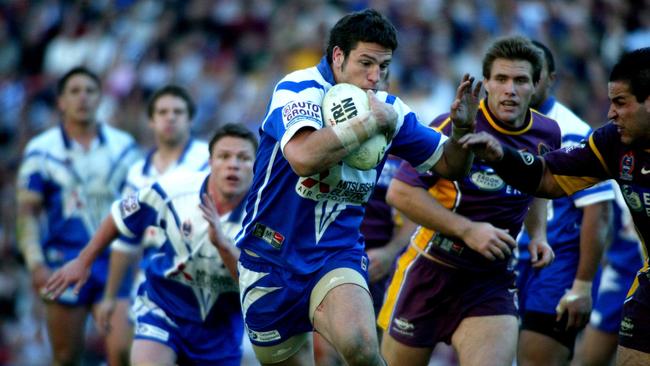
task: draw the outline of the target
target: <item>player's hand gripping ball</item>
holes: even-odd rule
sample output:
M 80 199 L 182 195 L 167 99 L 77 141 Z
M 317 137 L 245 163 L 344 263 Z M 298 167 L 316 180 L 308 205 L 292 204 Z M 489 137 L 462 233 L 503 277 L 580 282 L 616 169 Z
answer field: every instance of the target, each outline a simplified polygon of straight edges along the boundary
M 330 88 L 323 100 L 322 105 L 323 121 L 331 126 L 348 121 L 358 115 L 361 115 L 370 111 L 369 102 L 366 92 L 360 88 L 351 84 L 343 83 L 339 83 Z M 348 165 L 357 169 L 364 170 L 368 170 L 377 166 L 383 158 L 387 147 L 388 142 L 386 136 L 380 133 L 373 136 L 360 145 L 358 148 L 350 152 L 343 160 Z

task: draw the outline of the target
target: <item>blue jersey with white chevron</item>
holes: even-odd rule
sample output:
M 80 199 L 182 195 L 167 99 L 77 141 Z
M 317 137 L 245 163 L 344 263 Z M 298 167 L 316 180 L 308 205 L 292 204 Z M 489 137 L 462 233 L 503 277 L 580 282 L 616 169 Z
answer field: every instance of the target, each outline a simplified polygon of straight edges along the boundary
M 19 187 L 41 196 L 47 220 L 47 229 L 42 237 L 42 242 L 45 258 L 49 265 L 56 267 L 76 257 L 81 249 L 85 246 L 98 227 L 101 221 L 110 211 L 111 202 L 120 197 L 120 193 L 123 188 L 128 169 L 140 155 L 136 144 L 131 136 L 108 125 L 98 123 L 98 134 L 87 150 L 74 140 L 69 138 L 61 124 L 45 131 L 32 139 L 27 145 L 19 171 Z M 108 257 L 105 251 L 99 262 Z
M 375 168 L 367 171 L 358 170 L 342 162 L 317 174 L 307 177 L 297 176 L 283 155 L 283 148 L 296 132 L 304 127 L 318 129 L 323 127 L 321 105 L 324 95 L 335 83 L 333 73 L 324 57 L 317 66 L 297 71 L 286 76 L 276 85 L 260 130 L 260 144 L 255 162 L 253 183 L 247 199 L 244 227 L 238 238 L 237 245 L 251 254 L 296 273 L 312 273 L 320 268 L 328 259 L 343 250 L 363 247 L 363 239 L 358 231 L 364 214 L 364 207 L 374 188 L 386 158 Z M 398 115 L 397 125 L 386 152 L 407 160 L 420 171 L 429 170 L 440 158 L 445 137 L 420 122 L 412 111 L 398 98 L 383 92 L 377 92 L 378 99 L 393 106 Z
M 158 182 L 114 203 L 111 212 L 119 231 L 121 240 L 139 246 L 147 228 L 151 226 L 159 227 L 164 231 L 165 241 L 150 258 L 150 262 L 145 271 L 146 281 L 142 286 L 151 300 L 167 313 L 194 322 L 206 322 L 226 317 L 241 316 L 239 305 L 238 286 L 224 265 L 216 249 L 210 242 L 208 236 L 208 223 L 203 217 L 199 206 L 202 194 L 207 192 L 208 177 L 203 173 L 177 171 L 162 178 Z M 227 237 L 233 238 L 240 229 L 243 216 L 243 200 L 239 207 L 221 217 L 222 230 Z M 243 319 L 237 323 L 243 327 Z M 233 310 L 227 313 L 227 309 Z
M 579 241 L 583 207 L 595 203 L 614 199 L 613 182 L 608 181 L 575 193 L 570 196 L 551 200 L 548 207 L 547 226 L 547 239 L 549 244 L 556 249 L 562 246 L 571 245 L 577 245 Z M 587 138 L 591 131 L 590 127 L 563 105 L 551 97 L 539 108 L 541 112 L 558 122 L 562 135 L 562 148 L 576 145 Z M 530 240 L 526 231 L 522 231 L 519 241 L 519 260 L 530 260 L 527 246 Z
M 145 157 L 137 161 L 129 170 L 123 194 L 123 198 L 142 188 L 150 186 L 163 177 L 179 170 L 184 170 L 190 172 L 203 172 L 207 173 L 209 169 L 209 148 L 206 142 L 194 139 L 190 139 L 187 143 L 182 153 L 177 160 L 163 172 L 158 171 L 153 162 L 153 158 L 157 149 L 155 148 L 149 151 Z M 140 267 L 145 268 L 150 254 L 165 241 L 165 236 L 163 231 L 151 226 L 147 231 L 143 239 L 144 251 Z M 117 239 L 110 248 L 121 251 L 131 251 L 135 247 Z

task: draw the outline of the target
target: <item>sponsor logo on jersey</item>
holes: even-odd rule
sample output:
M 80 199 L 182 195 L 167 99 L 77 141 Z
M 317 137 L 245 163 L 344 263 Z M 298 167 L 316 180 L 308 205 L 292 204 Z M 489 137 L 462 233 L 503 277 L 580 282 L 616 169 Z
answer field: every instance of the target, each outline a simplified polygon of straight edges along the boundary
M 122 219 L 126 218 L 138 211 L 140 208 L 136 193 L 134 193 L 129 195 L 122 200 L 120 204 L 120 211 Z
M 285 128 L 288 128 L 294 124 L 305 119 L 313 121 L 322 126 L 321 106 L 309 101 L 293 101 L 286 104 L 282 109 L 282 117 Z
M 476 186 L 480 189 L 484 191 L 498 191 L 502 189 L 505 185 L 504 181 L 491 169 L 483 171 L 479 171 L 473 172 L 470 176 L 470 181 Z
M 261 343 L 270 342 L 278 340 L 281 338 L 279 331 L 275 330 L 260 332 L 255 331 L 247 328 L 247 330 L 250 340 Z
M 628 317 L 624 317 L 622 321 L 621 322 L 619 333 L 620 336 L 632 337 L 633 335 L 632 331 L 633 333 L 634 325 L 632 319 Z
M 523 161 L 526 165 L 532 165 L 534 161 L 534 155 L 528 152 L 523 151 L 519 151 L 519 153 Z
M 635 164 L 635 158 L 633 152 L 629 152 L 621 157 L 620 166 L 620 179 L 630 181 L 634 178 L 632 174 L 634 170 Z
M 260 223 L 256 223 L 253 229 L 252 235 L 257 237 L 263 240 L 272 246 L 276 249 L 280 249 L 285 239 L 284 235 L 274 230 L 267 226 Z
M 307 177 L 303 177 L 299 178 L 295 188 L 297 194 L 301 197 L 316 201 L 329 201 L 346 204 L 357 205 L 362 205 L 367 202 L 374 189 L 376 172 L 374 169 L 365 172 L 366 175 L 361 174 L 353 175 L 347 177 L 342 174 L 342 165 L 337 165 L 326 171 Z M 351 171 L 356 169 L 345 167 Z

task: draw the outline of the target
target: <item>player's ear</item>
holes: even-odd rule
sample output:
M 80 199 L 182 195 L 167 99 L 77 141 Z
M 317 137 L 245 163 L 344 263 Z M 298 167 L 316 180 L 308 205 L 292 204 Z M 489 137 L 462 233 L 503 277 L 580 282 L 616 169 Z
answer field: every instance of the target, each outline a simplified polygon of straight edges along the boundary
M 332 62 L 334 67 L 339 68 L 342 66 L 344 59 L 345 56 L 343 50 L 338 46 L 334 46 L 332 52 Z

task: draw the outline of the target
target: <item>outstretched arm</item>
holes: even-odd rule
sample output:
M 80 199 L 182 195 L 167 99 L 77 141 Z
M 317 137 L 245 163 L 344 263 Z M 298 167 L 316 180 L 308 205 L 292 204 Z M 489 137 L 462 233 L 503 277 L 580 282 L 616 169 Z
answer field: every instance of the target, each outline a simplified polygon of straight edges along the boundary
M 485 132 L 464 135 L 458 142 L 465 148 L 471 149 L 477 156 L 491 165 L 502 179 L 520 191 L 532 194 L 538 197 L 551 198 L 566 196 L 566 194 L 559 185 L 546 165 L 543 158 L 526 152 L 520 152 L 513 148 L 503 145 L 493 136 Z
M 202 216 L 208 221 L 209 225 L 208 229 L 209 238 L 211 242 L 217 250 L 224 264 L 234 279 L 238 281 L 237 263 L 240 255 L 240 251 L 234 244 L 231 239 L 226 236 L 221 228 L 220 219 L 215 204 L 209 195 L 203 193 L 202 198 L 202 202 L 199 206 L 202 212 Z
M 456 97 L 451 106 L 451 111 L 450 116 L 452 123 L 452 132 L 449 140 L 444 143 L 444 152 L 441 157 L 432 170 L 439 175 L 452 180 L 457 180 L 466 175 L 470 168 L 474 156 L 471 150 L 465 148 L 459 143 L 459 139 L 466 135 L 474 132 L 476 115 L 478 110 L 479 96 L 482 85 L 480 81 L 473 85 L 475 77 L 471 77 L 466 73 L 457 89 Z
M 423 226 L 437 231 L 447 236 L 459 238 L 465 242 L 468 246 L 490 260 L 503 259 L 509 257 L 516 246 L 516 242 L 505 230 L 495 227 L 488 223 L 482 222 L 475 222 L 444 207 L 422 187 L 415 187 L 394 178 L 389 187 L 387 198 L 388 203 L 399 210 L 416 223 Z
M 103 221 L 95 234 L 77 257 L 69 262 L 60 269 L 55 272 L 48 280 L 45 286 L 45 296 L 50 299 L 57 299 L 70 285 L 74 285 L 74 292 L 78 293 L 83 285 L 89 277 L 92 264 L 100 254 L 118 235 L 118 230 L 112 215 L 109 214 Z

